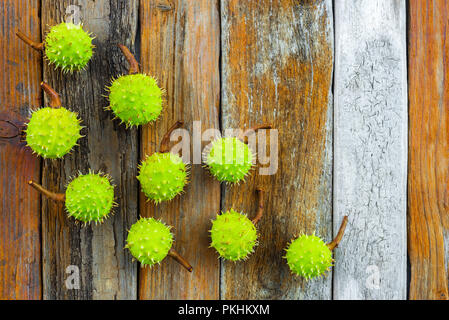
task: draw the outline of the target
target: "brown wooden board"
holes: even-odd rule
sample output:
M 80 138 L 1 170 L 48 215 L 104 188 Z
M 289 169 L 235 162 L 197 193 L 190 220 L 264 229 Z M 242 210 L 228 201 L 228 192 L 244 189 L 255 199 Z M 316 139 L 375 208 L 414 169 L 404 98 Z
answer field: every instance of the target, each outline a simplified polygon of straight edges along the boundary
M 141 154 L 142 158 L 159 150 L 159 144 L 166 131 L 178 120 L 183 120 L 192 137 L 194 121 L 201 121 L 202 130 L 219 127 L 219 101 L 220 85 L 219 81 L 220 25 L 218 2 L 209 0 L 148 1 L 142 0 L 140 10 L 141 32 L 141 63 L 144 71 L 159 79 L 159 83 L 166 91 L 166 103 L 161 117 L 155 124 L 143 128 L 141 140 Z M 189 184 L 185 189 L 185 193 L 169 202 L 158 205 L 148 202 L 141 193 L 141 216 L 153 216 L 174 227 L 172 231 L 175 237 L 174 248 L 193 265 L 193 273 L 189 273 L 168 257 L 157 267 L 141 269 L 139 284 L 139 298 L 144 299 L 219 299 L 219 261 L 213 251 L 209 248 L 209 237 L 210 219 L 220 211 L 220 187 L 198 163 L 191 166 Z
M 42 25 L 44 34 L 50 26 L 61 22 L 80 9 L 80 18 L 85 28 L 95 34 L 95 53 L 86 70 L 72 75 L 63 73 L 46 64 L 44 68 L 44 79 L 61 95 L 63 106 L 78 112 L 83 121 L 83 134 L 87 136 L 79 141 L 80 146 L 62 160 L 52 161 L 44 161 L 42 180 L 44 186 L 53 191 L 64 192 L 66 184 L 80 171 L 85 174 L 91 169 L 96 172 L 101 171 L 111 175 L 116 186 L 115 191 L 116 201 L 119 205 L 112 216 L 101 225 L 83 226 L 68 218 L 62 205 L 44 199 L 42 229 L 44 299 L 135 299 L 137 295 L 137 265 L 132 262 L 129 252 L 124 250 L 127 230 L 137 218 L 138 204 L 138 191 L 136 178 L 138 157 L 138 134 L 136 129 L 127 129 L 117 121 L 112 121 L 113 115 L 104 109 L 108 104 L 105 87 L 110 84 L 111 78 L 127 72 L 128 66 L 116 44 L 121 43 L 133 49 L 135 45 L 138 15 L 138 4 L 137 0 L 66 1 L 42 0 Z M 80 286 L 77 290 L 75 281 L 66 285 L 67 278 L 74 275 L 75 268 L 79 268 Z
M 41 96 L 40 83 L 42 78 L 41 57 L 39 53 L 31 49 L 18 39 L 15 34 L 19 28 L 39 40 L 40 34 L 39 1 L 19 0 L 9 0 L 0 2 L 0 16 L 2 16 L 2 25 L 0 29 L 0 192 L 1 196 L 0 213 L 0 299 L 40 299 L 42 290 L 41 280 L 40 233 L 40 223 L 41 219 L 39 195 L 27 187 L 27 179 L 39 179 L 40 169 L 40 161 L 26 145 L 21 138 L 21 126 L 29 119 L 32 109 L 41 106 Z
M 332 105 L 331 95 L 333 60 L 333 24 L 332 1 L 267 1 L 252 1 L 222 0 L 221 4 L 222 32 L 222 127 L 245 129 L 263 122 L 272 123 L 279 133 L 278 169 L 275 175 L 260 176 L 258 169 L 240 186 L 225 186 L 222 210 L 234 209 L 252 216 L 256 211 L 255 187 L 261 184 L 267 193 L 265 214 L 258 226 L 260 237 L 258 246 L 246 262 L 222 262 L 221 297 L 225 299 L 331 299 L 331 273 L 324 279 L 307 282 L 291 274 L 284 258 L 286 244 L 299 233 L 316 234 L 328 241 L 332 238 L 331 196 L 332 190 Z
M 408 186 L 408 249 L 411 268 L 410 299 L 449 299 L 448 289 L 449 245 L 449 112 L 449 84 L 448 80 L 449 68 L 449 44 L 446 40 L 449 35 L 449 4 L 445 0 L 427 1 L 414 0 L 409 2 L 409 37 L 408 50 L 409 64 L 409 159 Z

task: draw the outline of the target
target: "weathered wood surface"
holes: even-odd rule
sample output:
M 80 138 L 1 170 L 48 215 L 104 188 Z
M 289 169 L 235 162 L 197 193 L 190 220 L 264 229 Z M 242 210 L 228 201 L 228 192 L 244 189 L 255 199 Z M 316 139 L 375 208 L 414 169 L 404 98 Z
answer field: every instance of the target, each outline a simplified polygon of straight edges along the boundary
M 332 239 L 331 194 L 332 182 L 332 100 L 331 94 L 333 61 L 333 24 L 332 1 L 252 1 L 222 0 L 221 4 L 222 26 L 222 127 L 244 129 L 260 123 L 271 123 L 279 130 L 278 169 L 274 175 L 260 176 L 258 169 L 241 185 L 224 187 L 223 210 L 233 209 L 252 215 L 256 212 L 255 187 L 261 185 L 267 192 L 265 215 L 258 225 L 259 235 L 259 245 L 246 262 L 233 263 L 223 262 L 221 276 L 221 299 L 331 299 L 331 274 L 320 280 L 307 282 L 292 275 L 283 256 L 288 242 L 300 233 L 316 233 L 327 241 Z
M 408 207 L 409 220 L 408 231 L 408 249 L 411 268 L 410 299 L 449 299 L 448 289 L 449 245 L 449 195 L 448 191 L 449 175 L 449 85 L 447 77 L 449 70 L 449 45 L 446 40 L 449 35 L 449 4 L 445 0 L 430 1 L 410 0 L 409 19 L 410 23 L 408 52 L 409 56 L 409 162 Z
M 0 5 L 0 15 L 4 17 L 0 35 L 0 279 L 0 299 L 321 299 L 406 299 L 406 247 L 407 102 L 406 19 L 405 0 L 311 1 L 157 0 L 70 0 L 4 0 Z M 449 154 L 447 62 L 448 3 L 442 0 L 409 1 L 408 53 L 410 113 L 408 187 L 408 250 L 411 268 L 410 299 L 449 299 L 449 221 L 448 208 Z M 193 165 L 186 193 L 167 204 L 155 205 L 146 201 L 135 178 L 139 159 L 157 150 L 163 134 L 177 120 L 184 120 L 193 140 L 194 121 L 201 121 L 202 132 L 210 128 L 246 128 L 266 121 L 279 130 L 278 170 L 274 176 L 260 176 L 257 168 L 244 185 L 220 187 L 200 165 Z M 157 123 L 139 130 L 125 130 L 104 108 L 107 104 L 105 87 L 111 78 L 127 71 L 128 66 L 117 47 L 118 42 L 126 45 L 136 54 L 145 72 L 156 76 L 167 91 L 165 111 Z M 40 161 L 21 140 L 16 127 L 26 122 L 32 109 L 43 105 L 39 83 L 43 78 L 60 93 L 65 107 L 80 113 L 84 126 L 82 144 L 61 161 Z M 113 175 L 119 206 L 113 216 L 100 226 L 83 227 L 67 217 L 62 205 L 43 199 L 25 183 L 31 178 L 41 182 L 49 189 L 63 192 L 70 177 L 92 169 Z M 97 35 L 95 56 L 84 73 L 65 75 L 48 66 L 41 55 L 18 40 L 14 34 L 18 28 L 38 41 L 51 26 L 76 13 L 78 7 L 85 27 Z M 256 210 L 255 189 L 259 185 L 267 190 L 265 215 L 259 224 L 260 244 L 245 263 L 220 262 L 209 244 L 210 221 L 220 210 L 235 209 L 253 216 Z M 174 226 L 175 247 L 195 268 L 191 275 L 169 258 L 158 267 L 140 270 L 124 248 L 128 227 L 136 220 L 140 209 L 142 216 L 154 216 Z M 306 282 L 291 275 L 283 257 L 287 242 L 300 232 L 315 232 L 329 242 L 347 213 L 350 221 L 342 242 L 335 252 L 336 265 L 328 278 Z M 75 269 L 79 267 L 80 289 L 67 289 L 66 280 Z M 336 31 L 335 95 L 332 99 L 333 41 L 334 10 Z M 332 218 L 332 167 L 334 167 L 334 214 Z M 191 149 L 191 161 L 198 151 Z
M 141 0 L 141 63 L 144 71 L 158 78 L 160 84 L 166 91 L 166 104 L 161 117 L 153 126 L 143 128 L 141 142 L 141 158 L 158 150 L 160 141 L 168 128 L 178 120 L 183 120 L 192 140 L 201 138 L 193 136 L 193 121 L 201 121 L 202 129 L 219 128 L 219 107 L 220 81 L 219 68 L 220 42 L 219 5 L 217 1 L 205 0 L 152 1 Z M 209 235 L 210 221 L 220 210 L 220 187 L 199 164 L 193 164 L 190 173 L 190 184 L 185 188 L 185 193 L 169 202 L 158 205 L 146 201 L 145 196 L 141 193 L 140 210 L 142 216 L 153 216 L 173 226 L 172 230 L 175 236 L 174 248 L 190 262 L 194 269 L 191 275 L 175 262 L 167 258 L 159 266 L 140 270 L 139 297 L 143 299 L 219 299 L 219 261 L 212 249 L 208 248 L 210 243 Z M 201 157 L 200 150 L 192 150 L 192 157 Z
M 116 186 L 115 191 L 116 201 L 119 205 L 114 214 L 101 225 L 82 226 L 67 217 L 62 205 L 48 200 L 43 201 L 42 235 L 43 249 L 44 299 L 135 299 L 137 295 L 137 264 L 132 262 L 129 252 L 124 250 L 127 230 L 137 218 L 138 210 L 138 187 L 136 178 L 138 155 L 138 130 L 128 130 L 116 121 L 112 121 L 113 115 L 104 109 L 108 104 L 108 100 L 102 96 L 106 94 L 105 86 L 110 84 L 110 79 L 126 72 L 128 67 L 116 44 L 121 43 L 133 49 L 135 45 L 138 15 L 138 0 L 66 1 L 42 0 L 42 27 L 44 33 L 47 27 L 65 21 L 68 5 L 78 6 L 85 28 L 97 35 L 94 43 L 96 47 L 94 57 L 87 67 L 86 71 L 71 75 L 56 70 L 44 63 L 44 78 L 61 96 L 64 106 L 78 112 L 83 120 L 83 133 L 87 136 L 80 140 L 80 146 L 61 161 L 44 161 L 42 179 L 44 186 L 53 191 L 65 191 L 65 186 L 78 172 L 87 173 L 89 169 L 105 172 L 111 175 Z M 70 265 L 79 267 L 80 289 L 68 289 L 65 282 L 71 274 L 65 272 Z
M 40 219 L 40 208 L 39 195 L 34 192 L 27 187 L 27 179 L 39 179 L 40 169 L 40 160 L 34 156 L 30 150 L 21 139 L 19 128 L 29 118 L 32 109 L 41 106 L 40 84 L 42 77 L 40 54 L 30 49 L 14 35 L 20 29 L 38 39 L 40 35 L 39 2 L 24 0 L 8 0 L 0 2 L 0 15 L 2 19 L 2 26 L 0 31 L 0 198 L 0 299 L 39 299 L 41 295 Z
M 334 165 L 334 233 L 345 215 L 349 215 L 349 223 L 344 238 L 336 252 L 336 265 L 334 269 L 334 299 L 406 299 L 406 270 L 407 266 L 406 247 L 407 120 L 406 17 L 405 0 L 369 0 L 355 1 L 343 0 L 335 2 L 336 50 L 335 80 Z

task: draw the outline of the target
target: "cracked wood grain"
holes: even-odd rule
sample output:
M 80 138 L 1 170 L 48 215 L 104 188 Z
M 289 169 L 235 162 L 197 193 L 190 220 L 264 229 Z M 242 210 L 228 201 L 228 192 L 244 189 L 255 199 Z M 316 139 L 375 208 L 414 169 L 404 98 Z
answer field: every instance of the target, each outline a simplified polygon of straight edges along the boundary
M 349 223 L 344 238 L 335 253 L 336 264 L 334 268 L 334 299 L 406 299 L 406 198 L 407 168 L 407 93 L 405 0 L 373 0 L 350 1 L 335 1 L 336 51 L 335 80 L 334 167 L 334 232 L 336 231 L 343 216 L 349 214 Z
M 408 249 L 411 268 L 410 299 L 438 299 L 445 300 L 449 299 L 448 289 L 449 285 L 449 187 L 449 84 L 447 77 L 449 70 L 448 56 L 449 46 L 446 40 L 449 35 L 449 4 L 442 0 L 430 1 L 414 0 L 409 3 L 410 24 L 409 35 L 409 99 L 410 103 L 409 130 L 408 212 L 409 216 L 408 233 Z
M 246 262 L 222 262 L 221 285 L 221 299 L 331 299 L 332 274 L 322 279 L 307 282 L 292 275 L 283 256 L 288 242 L 299 233 L 316 233 L 329 243 L 332 239 L 331 193 L 332 183 L 332 110 L 333 24 L 332 1 L 325 0 L 319 1 L 253 1 L 221 0 L 222 30 L 222 127 L 246 129 L 260 123 L 272 123 L 279 131 L 279 166 L 275 175 L 261 177 L 257 169 L 240 185 L 223 187 L 223 210 L 234 209 L 251 215 L 256 210 L 255 189 L 260 186 L 267 191 L 264 217 L 258 225 L 259 235 L 259 245 Z
M 43 219 L 42 224 L 44 292 L 44 299 L 137 299 L 137 264 L 132 262 L 129 252 L 124 250 L 127 231 L 137 218 L 138 210 L 138 187 L 136 178 L 138 157 L 138 130 L 128 130 L 117 121 L 112 121 L 113 115 L 104 109 L 107 105 L 105 86 L 110 84 L 110 79 L 126 73 L 128 65 L 116 44 L 121 43 L 133 49 L 135 48 L 138 14 L 138 1 L 116 0 L 86 1 L 88 0 L 68 1 L 42 0 L 42 28 L 44 32 L 51 26 L 64 21 L 68 14 L 67 9 L 69 5 L 79 6 L 83 26 L 95 34 L 95 53 L 86 70 L 72 75 L 63 73 L 44 63 L 44 78 L 60 95 L 64 106 L 79 113 L 85 127 L 82 132 L 86 137 L 79 141 L 80 145 L 62 160 L 52 161 L 44 161 L 42 177 L 43 184 L 47 189 L 58 192 L 63 192 L 67 183 L 80 171 L 85 174 L 90 169 L 111 174 L 115 186 L 115 196 L 119 206 L 115 209 L 115 213 L 102 224 L 83 227 L 67 217 L 62 205 L 48 200 L 43 200 Z M 66 268 L 72 265 L 79 268 L 81 281 L 79 290 L 69 290 L 64 282 L 70 274 L 66 274 Z
M 9 0 L 0 2 L 0 14 L 2 18 L 2 26 L 0 30 L 0 187 L 0 293 L 0 300 L 13 299 L 40 299 L 42 290 L 41 281 L 40 220 L 40 206 L 39 195 L 26 186 L 29 178 L 39 180 L 40 174 L 40 160 L 32 152 L 21 139 L 18 129 L 29 118 L 32 109 L 41 106 L 41 98 L 40 83 L 42 79 L 41 58 L 39 53 L 31 49 L 14 35 L 19 28 L 36 39 L 40 39 L 39 1 L 17 0 Z
M 219 72 L 220 41 L 219 6 L 217 0 L 173 0 L 167 1 L 141 0 L 141 63 L 143 71 L 159 79 L 159 83 L 167 92 L 165 105 L 160 119 L 154 124 L 143 128 L 141 139 L 141 158 L 158 150 L 159 143 L 169 127 L 179 120 L 183 121 L 193 140 L 199 138 L 192 135 L 195 121 L 201 121 L 202 129 L 219 128 L 220 77 Z M 184 270 L 172 259 L 166 259 L 157 267 L 141 269 L 139 283 L 139 299 L 219 299 L 219 261 L 211 248 L 209 236 L 210 221 L 220 210 L 220 185 L 198 164 L 194 164 L 190 167 L 189 184 L 185 189 L 185 193 L 168 202 L 157 205 L 148 201 L 141 192 L 141 215 L 155 217 L 174 227 L 173 231 L 175 238 L 174 248 L 193 265 L 193 272 L 189 273 Z M 195 152 L 191 157 L 195 156 L 202 155 Z

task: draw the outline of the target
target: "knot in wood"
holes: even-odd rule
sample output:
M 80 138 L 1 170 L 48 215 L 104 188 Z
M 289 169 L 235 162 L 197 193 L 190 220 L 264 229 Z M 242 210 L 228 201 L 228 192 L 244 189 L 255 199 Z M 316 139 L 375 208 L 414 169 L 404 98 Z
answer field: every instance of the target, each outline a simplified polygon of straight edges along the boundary
M 156 6 L 157 8 L 158 9 L 163 12 L 170 11 L 173 9 L 172 5 L 169 3 L 165 2 L 161 2 Z
M 15 124 L 8 120 L 4 120 L 0 119 L 0 139 L 12 139 L 20 135 L 20 131 L 19 127 L 15 125 Z

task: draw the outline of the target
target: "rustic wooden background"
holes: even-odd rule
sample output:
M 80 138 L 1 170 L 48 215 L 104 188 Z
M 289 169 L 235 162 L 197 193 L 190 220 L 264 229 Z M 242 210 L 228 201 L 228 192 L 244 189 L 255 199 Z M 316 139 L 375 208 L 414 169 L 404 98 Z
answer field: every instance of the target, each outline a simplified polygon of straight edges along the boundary
M 449 42 L 449 4 L 444 0 L 130 0 L 5 0 L 0 3 L 1 24 L 0 37 L 0 299 L 448 299 L 449 237 Z M 156 206 L 144 200 L 135 177 L 139 160 L 157 149 L 161 136 L 177 120 L 183 120 L 191 133 L 194 121 L 201 121 L 202 129 L 246 128 L 267 121 L 279 130 L 279 161 L 276 176 L 254 175 L 240 186 L 219 186 L 200 165 L 192 165 L 191 181 L 184 195 L 167 204 Z M 111 113 L 103 110 L 107 103 L 104 88 L 111 78 L 127 71 L 127 65 L 115 44 L 125 44 L 135 53 L 144 71 L 157 77 L 167 92 L 167 105 L 157 125 L 129 130 L 111 120 Z M 79 112 L 86 126 L 80 147 L 60 161 L 44 161 L 33 156 L 20 137 L 19 127 L 28 119 L 31 110 L 46 103 L 38 84 L 44 79 L 61 94 L 64 105 Z M 61 205 L 42 198 L 25 184 L 30 178 L 40 181 L 48 188 L 59 192 L 74 173 L 90 169 L 108 172 L 114 179 L 119 206 L 114 216 L 100 226 L 81 227 L 66 217 Z M 19 28 L 36 40 L 42 39 L 48 27 L 65 20 L 74 13 L 70 5 L 79 6 L 83 24 L 96 35 L 96 53 L 85 72 L 67 76 L 47 66 L 41 55 L 23 44 L 14 34 Z M 250 213 L 256 209 L 253 194 L 257 184 L 267 189 L 266 213 L 259 226 L 260 246 L 246 263 L 221 262 L 209 245 L 210 218 L 231 207 Z M 175 227 L 176 249 L 192 263 L 195 271 L 190 275 L 168 258 L 159 268 L 140 269 L 124 248 L 128 228 L 140 215 L 159 217 Z M 347 232 L 335 254 L 336 262 L 332 272 L 324 279 L 307 282 L 292 276 L 282 256 L 287 242 L 300 232 L 315 232 L 329 242 L 345 214 L 350 215 Z M 80 267 L 80 289 L 67 289 L 68 266 Z

